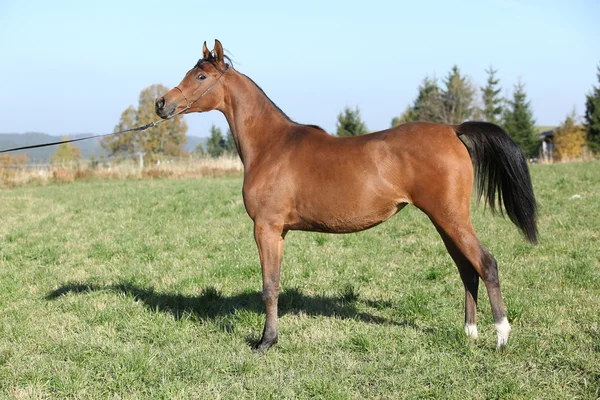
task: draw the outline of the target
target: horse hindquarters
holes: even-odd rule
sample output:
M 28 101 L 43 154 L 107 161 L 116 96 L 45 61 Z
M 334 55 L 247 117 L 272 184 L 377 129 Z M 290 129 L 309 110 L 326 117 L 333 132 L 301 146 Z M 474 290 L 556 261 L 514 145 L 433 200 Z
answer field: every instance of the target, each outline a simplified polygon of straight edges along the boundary
M 497 347 L 504 346 L 507 342 L 510 329 L 507 321 L 503 300 L 501 295 L 497 264 L 495 259 L 483 246 L 476 234 L 470 220 L 470 205 L 473 182 L 473 171 L 469 154 L 457 137 L 453 135 L 442 137 L 448 140 L 443 144 L 445 152 L 436 153 L 426 160 L 422 160 L 423 164 L 414 180 L 419 182 L 414 185 L 411 195 L 413 204 L 425 212 L 436 227 L 448 251 L 458 268 L 465 290 L 465 332 L 472 337 L 477 337 L 476 314 L 479 278 L 483 280 L 489 297 L 497 333 Z

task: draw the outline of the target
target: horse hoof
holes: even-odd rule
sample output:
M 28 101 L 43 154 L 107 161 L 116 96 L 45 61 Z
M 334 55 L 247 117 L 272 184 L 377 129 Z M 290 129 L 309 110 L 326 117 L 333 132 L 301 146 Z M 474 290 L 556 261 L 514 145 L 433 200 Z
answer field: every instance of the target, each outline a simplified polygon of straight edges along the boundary
M 261 354 L 265 354 L 272 346 L 276 344 L 278 340 L 276 336 L 275 338 L 271 339 L 268 339 L 262 338 L 258 345 L 256 347 L 256 351 Z
M 477 339 L 478 337 L 478 332 L 477 327 L 475 324 L 471 325 L 469 324 L 465 324 L 464 329 L 467 336 L 473 339 Z

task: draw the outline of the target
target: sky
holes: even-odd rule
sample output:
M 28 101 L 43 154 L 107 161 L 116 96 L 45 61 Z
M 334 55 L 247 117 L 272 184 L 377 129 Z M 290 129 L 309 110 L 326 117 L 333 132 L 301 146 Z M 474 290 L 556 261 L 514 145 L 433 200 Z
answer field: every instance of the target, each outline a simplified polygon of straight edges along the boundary
M 419 83 L 428 75 L 443 79 L 455 63 L 479 88 L 485 85 L 489 65 L 497 69 L 504 95 L 509 97 L 519 79 L 523 82 L 538 125 L 558 125 L 574 107 L 579 116 L 584 113 L 585 95 L 597 84 L 596 69 L 600 62 L 600 2 L 596 0 L 550 1 L 493 0 L 441 1 L 293 1 L 126 1 L 0 0 L 0 132 L 13 133 L 36 131 L 55 135 L 111 132 L 124 109 L 137 103 L 140 90 L 154 83 L 175 87 L 200 57 L 205 39 L 211 49 L 217 37 L 238 70 L 252 78 L 282 110 L 296 122 L 319 125 L 329 132 L 335 132 L 336 117 L 345 106 L 358 106 L 370 131 L 388 128 L 393 117 L 399 115 L 416 96 Z M 212 123 L 226 130 L 227 122 L 217 110 L 208 113 L 187 115 L 188 135 L 207 136 Z

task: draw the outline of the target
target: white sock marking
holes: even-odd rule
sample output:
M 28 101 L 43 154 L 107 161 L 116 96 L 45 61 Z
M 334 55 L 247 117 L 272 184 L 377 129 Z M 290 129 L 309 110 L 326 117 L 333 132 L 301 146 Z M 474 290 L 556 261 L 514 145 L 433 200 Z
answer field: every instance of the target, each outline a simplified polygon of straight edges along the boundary
M 495 324 L 497 335 L 497 348 L 500 348 L 506 346 L 511 328 L 505 316 L 501 321 Z
M 467 336 L 473 338 L 473 339 L 477 339 L 478 338 L 478 334 L 477 327 L 475 324 L 465 324 L 464 329 Z

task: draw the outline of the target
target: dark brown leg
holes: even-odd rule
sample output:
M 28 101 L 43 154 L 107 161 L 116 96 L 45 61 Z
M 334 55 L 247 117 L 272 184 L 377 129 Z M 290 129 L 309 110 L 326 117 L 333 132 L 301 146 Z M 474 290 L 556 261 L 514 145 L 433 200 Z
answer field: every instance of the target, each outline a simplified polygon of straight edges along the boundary
M 263 293 L 262 297 L 266 308 L 266 319 L 264 328 L 262 338 L 257 348 L 258 351 L 265 352 L 278 341 L 278 299 L 280 288 L 280 272 L 283 250 L 284 239 L 286 232 L 283 231 L 281 226 L 256 221 L 255 224 L 255 238 L 258 248 L 262 271 L 263 287 Z
M 465 289 L 465 325 L 464 327 L 466 335 L 475 339 L 478 337 L 477 324 L 477 306 L 479 279 L 477 272 L 468 260 L 454 244 L 450 238 L 440 227 L 436 225 L 449 253 L 457 266 Z
M 467 334 L 473 336 L 472 331 L 467 325 L 471 322 L 475 323 L 477 295 L 477 280 L 473 275 L 473 269 L 484 282 L 489 297 L 497 335 L 497 347 L 502 347 L 506 345 L 510 331 L 510 326 L 507 320 L 503 300 L 501 294 L 496 260 L 483 246 L 476 236 L 470 223 L 450 223 L 445 220 L 441 225 L 438 220 L 436 224 L 449 251 L 458 266 L 467 293 L 465 315 Z

